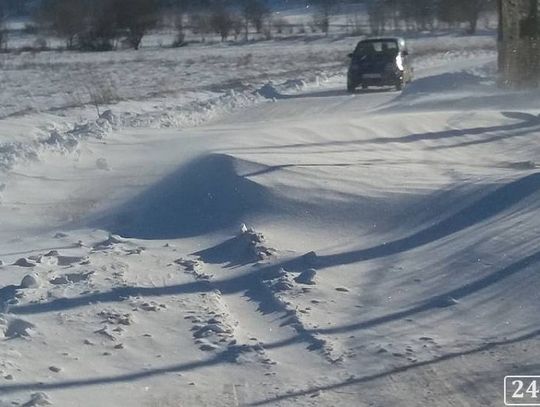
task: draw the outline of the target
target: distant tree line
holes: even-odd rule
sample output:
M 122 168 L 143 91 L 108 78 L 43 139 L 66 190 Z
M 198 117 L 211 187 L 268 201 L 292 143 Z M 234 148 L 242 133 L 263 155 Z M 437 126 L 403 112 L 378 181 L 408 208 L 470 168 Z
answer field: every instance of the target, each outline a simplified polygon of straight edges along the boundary
M 43 0 L 35 15 L 35 19 L 41 27 L 52 32 L 66 41 L 67 48 L 72 49 L 76 48 L 86 50 L 112 50 L 118 40 L 123 39 L 133 48 L 138 49 L 144 34 L 158 23 L 159 0 Z
M 120 42 L 137 49 L 146 33 L 157 26 L 165 15 L 178 31 L 176 45 L 180 45 L 184 42 L 185 28 L 189 24 L 193 31 L 204 37 L 209 34 L 217 34 L 224 40 L 233 34 L 236 38 L 242 34 L 247 38 L 251 29 L 262 34 L 270 15 L 270 9 L 264 0 L 42 0 L 35 14 L 35 20 L 41 28 L 48 30 L 59 37 L 64 38 L 69 49 L 97 50 L 111 50 Z
M 94 51 L 111 50 L 119 46 L 138 49 L 145 35 L 161 24 L 173 29 L 176 34 L 173 46 L 185 45 L 187 31 L 200 36 L 201 41 L 216 35 L 224 41 L 230 38 L 248 40 L 255 35 L 268 39 L 277 34 L 304 34 L 309 30 L 327 35 L 335 24 L 337 14 L 346 12 L 348 4 L 363 4 L 367 13 L 367 19 L 358 15 L 347 15 L 347 24 L 354 28 L 348 32 L 359 34 L 382 34 L 387 31 L 422 30 L 432 30 L 442 23 L 451 26 L 466 24 L 468 32 L 475 33 L 481 13 L 494 8 L 496 0 L 294 0 L 297 5 L 308 5 L 312 16 L 307 25 L 290 23 L 287 19 L 270 11 L 280 0 L 0 0 L 0 25 L 3 17 L 27 13 L 33 16 L 36 30 L 49 33 L 65 40 L 67 49 Z M 0 28 L 0 46 L 6 33 Z
M 444 23 L 450 26 L 462 24 L 466 24 L 468 34 L 474 34 L 477 30 L 479 18 L 484 11 L 496 11 L 496 0 L 369 0 L 368 7 L 369 20 L 372 32 L 379 34 L 388 29 L 423 30 L 433 30 L 436 24 Z

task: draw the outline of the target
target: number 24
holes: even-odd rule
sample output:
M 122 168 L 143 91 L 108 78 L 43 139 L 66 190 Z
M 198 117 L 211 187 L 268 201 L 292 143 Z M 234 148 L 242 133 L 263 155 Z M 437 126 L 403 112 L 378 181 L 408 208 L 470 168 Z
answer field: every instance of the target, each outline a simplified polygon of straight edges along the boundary
M 540 392 L 538 388 L 536 379 L 532 381 L 525 391 L 523 391 L 524 383 L 521 379 L 512 381 L 512 386 L 517 387 L 511 398 L 523 399 L 527 393 L 531 398 L 537 399 Z

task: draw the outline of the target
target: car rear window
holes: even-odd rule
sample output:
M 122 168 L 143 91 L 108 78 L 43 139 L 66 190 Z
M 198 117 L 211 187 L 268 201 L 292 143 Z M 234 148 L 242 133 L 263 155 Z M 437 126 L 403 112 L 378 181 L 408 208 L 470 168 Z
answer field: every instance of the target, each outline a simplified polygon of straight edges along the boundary
M 398 52 L 398 45 L 396 41 L 368 41 L 366 42 L 360 42 L 357 47 L 355 53 L 361 55 L 375 53 Z

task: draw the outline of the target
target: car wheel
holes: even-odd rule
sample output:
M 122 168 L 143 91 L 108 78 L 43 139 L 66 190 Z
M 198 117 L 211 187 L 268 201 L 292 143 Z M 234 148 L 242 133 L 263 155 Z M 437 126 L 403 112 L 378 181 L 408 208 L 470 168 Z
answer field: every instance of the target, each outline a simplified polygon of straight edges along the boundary
M 361 86 L 363 90 L 364 90 L 368 89 L 368 85 L 364 83 L 361 85 Z
M 348 83 L 347 86 L 347 91 L 350 93 L 354 93 L 356 89 L 356 85 L 355 87 L 352 83 Z

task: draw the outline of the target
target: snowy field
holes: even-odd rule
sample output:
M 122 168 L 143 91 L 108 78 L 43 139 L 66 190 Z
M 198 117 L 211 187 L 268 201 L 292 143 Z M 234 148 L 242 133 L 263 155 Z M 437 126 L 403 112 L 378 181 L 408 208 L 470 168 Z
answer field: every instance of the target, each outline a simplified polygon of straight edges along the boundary
M 0 339 L 0 406 L 112 406 L 502 406 L 502 379 L 507 374 L 538 374 L 539 295 L 540 180 L 537 168 L 540 128 L 537 92 L 503 93 L 496 88 L 494 38 L 478 37 L 419 38 L 411 42 L 417 79 L 401 93 L 383 89 L 348 94 L 344 91 L 346 55 L 358 39 L 272 42 L 234 47 L 220 45 L 93 54 L 50 52 L 3 56 L 0 132 Z

